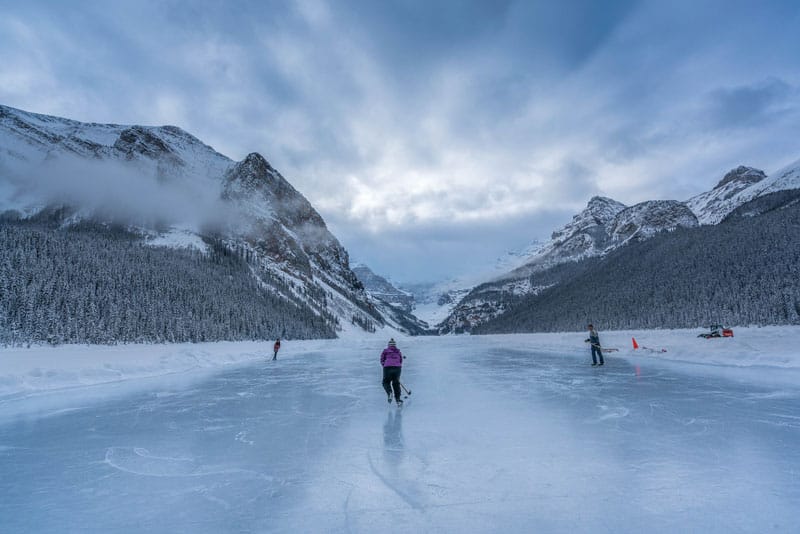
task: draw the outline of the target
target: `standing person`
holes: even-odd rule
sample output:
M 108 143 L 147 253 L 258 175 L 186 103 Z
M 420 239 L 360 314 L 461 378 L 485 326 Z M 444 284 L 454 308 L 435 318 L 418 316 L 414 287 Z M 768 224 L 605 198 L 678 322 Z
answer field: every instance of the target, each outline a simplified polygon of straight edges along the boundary
M 395 340 L 393 338 L 389 340 L 388 345 L 382 352 L 380 358 L 381 365 L 383 366 L 383 378 L 382 385 L 387 394 L 387 400 L 390 404 L 392 400 L 392 391 L 393 389 L 395 399 L 398 406 L 402 405 L 401 394 L 401 389 L 399 379 L 401 374 L 403 357 L 401 352 L 397 349 Z
M 591 343 L 591 354 L 593 362 L 591 366 L 600 366 L 604 365 L 604 360 L 601 348 L 600 342 L 599 335 L 591 323 L 588 325 L 589 337 L 585 342 Z M 596 357 L 596 353 L 599 357 L 599 365 L 596 358 Z
M 273 347 L 274 351 L 273 361 L 277 359 L 277 355 L 279 350 L 280 350 L 281 345 L 280 338 L 277 338 L 277 339 Z

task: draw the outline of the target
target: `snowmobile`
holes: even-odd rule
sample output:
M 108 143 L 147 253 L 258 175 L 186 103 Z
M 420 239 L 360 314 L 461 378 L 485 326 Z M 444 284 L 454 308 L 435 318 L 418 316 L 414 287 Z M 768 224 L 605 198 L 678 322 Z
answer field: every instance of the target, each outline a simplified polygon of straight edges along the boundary
M 699 334 L 698 337 L 707 338 L 705 339 L 724 337 L 734 337 L 733 329 L 726 328 L 722 325 L 718 324 L 714 324 L 709 327 L 709 332 Z

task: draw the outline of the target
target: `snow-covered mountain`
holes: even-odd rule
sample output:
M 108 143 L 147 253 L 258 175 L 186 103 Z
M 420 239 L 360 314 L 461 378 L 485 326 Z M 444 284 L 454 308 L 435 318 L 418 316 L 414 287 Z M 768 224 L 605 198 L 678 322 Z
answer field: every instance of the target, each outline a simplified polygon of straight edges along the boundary
M 533 240 L 521 249 L 509 251 L 504 255 L 496 259 L 492 267 L 491 272 L 496 276 L 504 274 L 513 270 L 529 262 L 533 258 L 540 254 L 542 249 L 546 244 L 538 240 Z M 492 273 L 487 275 L 491 277 Z
M 431 326 L 438 324 L 448 316 L 452 310 L 470 290 L 474 283 L 456 279 L 452 279 L 433 283 L 420 283 L 404 284 L 401 289 L 413 295 L 415 304 L 414 315 Z
M 739 207 L 757 198 L 776 192 L 796 189 L 800 189 L 800 159 L 767 176 L 763 171 L 750 167 L 740 166 L 728 172 L 712 190 L 693 197 L 686 201 L 687 206 L 694 212 L 701 224 L 717 224 Z
M 697 217 L 700 224 L 717 224 L 729 213 L 743 203 L 752 199 L 752 191 L 751 186 L 766 179 L 766 175 L 763 171 L 750 167 L 740 166 L 727 173 L 712 190 L 693 197 L 686 201 L 687 205 Z
M 574 216 L 570 222 L 553 232 L 550 240 L 533 248 L 523 263 L 508 271 L 488 277 L 460 294 L 458 302 L 449 304 L 449 311 L 439 324 L 439 330 L 444 333 L 468 331 L 476 325 L 481 324 L 499 315 L 505 311 L 510 300 L 544 290 L 548 285 L 531 285 L 530 275 L 560 264 L 602 254 L 610 242 L 608 227 L 613 224 L 616 216 L 625 209 L 625 205 L 609 198 L 596 196 L 590 199 L 586 208 Z
M 486 280 L 492 280 L 526 264 L 539 253 L 544 243 L 534 240 L 519 249 L 510 251 L 484 266 L 468 276 L 455 277 L 436 282 L 418 283 L 409 283 L 401 285 L 401 290 L 406 291 L 413 296 L 415 305 L 414 312 L 416 317 L 430 325 L 440 324 L 453 310 L 464 297 L 470 292 L 472 288 Z
M 215 239 L 255 264 L 252 274 L 265 290 L 304 305 L 320 316 L 328 317 L 338 329 L 358 327 L 373 331 L 387 322 L 350 268 L 348 254 L 310 203 L 259 154 L 253 153 L 236 163 L 180 128 L 85 123 L 0 106 L 0 212 L 11 210 L 27 218 L 50 206 L 67 206 L 71 216 L 67 223 L 91 220 L 125 222 L 130 229 L 147 237 L 150 244 L 170 244 L 175 240 L 160 237 L 182 234 L 181 242 Z
M 712 225 L 717 224 L 738 208 L 755 199 L 779 191 L 800 188 L 800 160 L 767 177 L 762 171 L 750 167 L 740 166 L 727 173 L 711 191 L 696 196 L 685 202 L 670 200 L 647 201 L 628 207 L 607 197 L 593 197 L 585 208 L 568 223 L 555 231 L 549 241 L 535 249 L 524 264 L 501 275 L 474 286 L 450 312 L 438 328 L 443 332 L 455 332 L 472 328 L 502 314 L 515 299 L 536 294 L 558 282 L 558 278 L 532 282 L 531 276 L 557 266 L 570 264 L 586 258 L 603 256 L 631 242 L 645 240 L 659 233 L 680 228 L 692 228 L 701 224 Z
M 672 230 L 679 227 L 691 227 L 701 224 L 717 224 L 738 207 L 760 196 L 777 191 L 800 188 L 800 160 L 766 177 L 764 172 L 750 167 L 740 166 L 728 172 L 711 191 L 696 196 L 684 202 L 671 200 L 647 201 L 629 207 L 610 198 L 596 196 L 589 200 L 586 208 L 574 216 L 570 222 L 553 232 L 550 240 L 534 249 L 524 264 L 497 277 L 498 280 L 518 278 L 560 264 L 605 254 L 631 240 L 645 239 L 659 232 Z
M 553 232 L 550 241 L 542 246 L 522 269 L 528 271 L 532 268 L 539 269 L 567 261 L 572 261 L 602 253 L 607 247 L 609 238 L 607 227 L 621 211 L 625 210 L 626 205 L 609 198 L 596 196 L 589 200 L 586 208 L 573 217 L 572 221 Z
M 243 238 L 277 265 L 291 272 L 298 272 L 310 277 L 317 272 L 325 277 L 331 277 L 337 285 L 343 284 L 346 288 L 354 288 L 357 279 L 349 267 L 348 253 L 328 230 L 322 218 L 303 195 L 291 186 L 260 154 L 252 153 L 242 161 L 234 164 L 226 170 L 223 180 L 222 198 L 231 204 L 243 218 L 230 230 L 233 235 Z
M 758 192 L 757 196 L 763 196 L 771 193 L 788 190 L 796 189 L 800 189 L 800 159 L 772 173 L 768 178 L 757 184 L 751 185 L 751 189 Z
M 32 113 L 0 105 L 0 171 L 5 180 L 25 180 L 32 170 L 49 162 L 64 162 L 74 158 L 83 161 L 102 161 L 125 162 L 127 170 L 137 171 L 140 175 L 164 181 L 172 180 L 188 186 L 190 191 L 198 187 L 220 187 L 220 178 L 233 162 L 187 132 L 175 126 L 156 127 L 85 123 L 63 118 Z
M 683 202 L 668 201 L 648 201 L 640 203 L 620 211 L 608 224 L 605 228 L 610 240 L 609 245 L 604 252 L 621 246 L 632 240 L 641 240 L 649 238 L 659 232 L 673 230 L 679 227 L 693 227 L 698 225 L 697 218 Z
M 366 265 L 360 263 L 352 265 L 352 270 L 364 286 L 365 290 L 371 295 L 397 308 L 409 313 L 413 311 L 415 303 L 414 297 L 411 293 L 397 288 L 385 278 L 377 274 Z
M 666 231 L 681 227 L 692 227 L 698 224 L 697 219 L 685 204 L 675 201 L 647 201 L 628 207 L 621 203 L 609 198 L 596 196 L 589 200 L 586 208 L 572 218 L 574 219 L 553 233 L 550 241 L 538 247 L 525 264 L 509 272 L 497 277 L 497 280 L 517 280 L 533 273 L 564 263 L 605 254 L 631 240 L 645 239 L 661 231 Z M 514 282 L 515 288 L 520 285 Z
M 415 312 L 416 305 L 414 295 L 410 292 L 398 288 L 385 278 L 375 273 L 367 266 L 363 264 L 354 264 L 352 269 L 364 287 L 367 293 L 374 301 L 378 310 L 388 325 L 413 335 L 418 335 L 431 333 L 429 323 L 423 319 L 419 318 Z

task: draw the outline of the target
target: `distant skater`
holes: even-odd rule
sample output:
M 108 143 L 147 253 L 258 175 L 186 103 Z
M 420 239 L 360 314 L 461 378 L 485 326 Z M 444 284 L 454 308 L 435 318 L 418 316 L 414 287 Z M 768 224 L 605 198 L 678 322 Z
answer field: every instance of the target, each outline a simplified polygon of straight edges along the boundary
M 595 366 L 604 366 L 604 360 L 601 348 L 600 342 L 599 335 L 591 323 L 588 325 L 589 337 L 585 342 L 591 343 L 591 354 L 593 363 L 590 365 Z M 596 353 L 599 358 L 599 365 L 596 357 Z
M 273 348 L 274 350 L 273 361 L 277 359 L 277 356 L 281 346 L 280 338 L 278 338 L 275 343 Z
M 403 358 L 402 353 L 397 349 L 395 340 L 393 338 L 389 340 L 388 345 L 382 352 L 380 358 L 381 365 L 383 366 L 383 378 L 382 385 L 387 394 L 387 400 L 390 404 L 392 400 L 392 391 L 393 389 L 395 399 L 398 406 L 402 405 L 400 381 L 399 381 L 401 374 Z

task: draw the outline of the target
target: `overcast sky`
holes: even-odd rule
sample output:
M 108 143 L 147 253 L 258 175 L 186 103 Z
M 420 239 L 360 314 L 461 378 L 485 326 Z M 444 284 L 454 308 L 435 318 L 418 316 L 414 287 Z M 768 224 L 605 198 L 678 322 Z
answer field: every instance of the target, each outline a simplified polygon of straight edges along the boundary
M 800 158 L 800 1 L 500 1 L 188 1 L 0 1 L 0 103 L 32 111 L 94 122 L 179 125 L 234 160 L 257 150 L 312 202 L 354 258 L 397 281 L 425 281 L 474 272 L 508 251 L 545 238 L 584 207 L 592 195 L 605 195 L 627 204 L 653 199 L 685 199 L 713 187 L 727 170 L 742 163 L 771 171 Z

